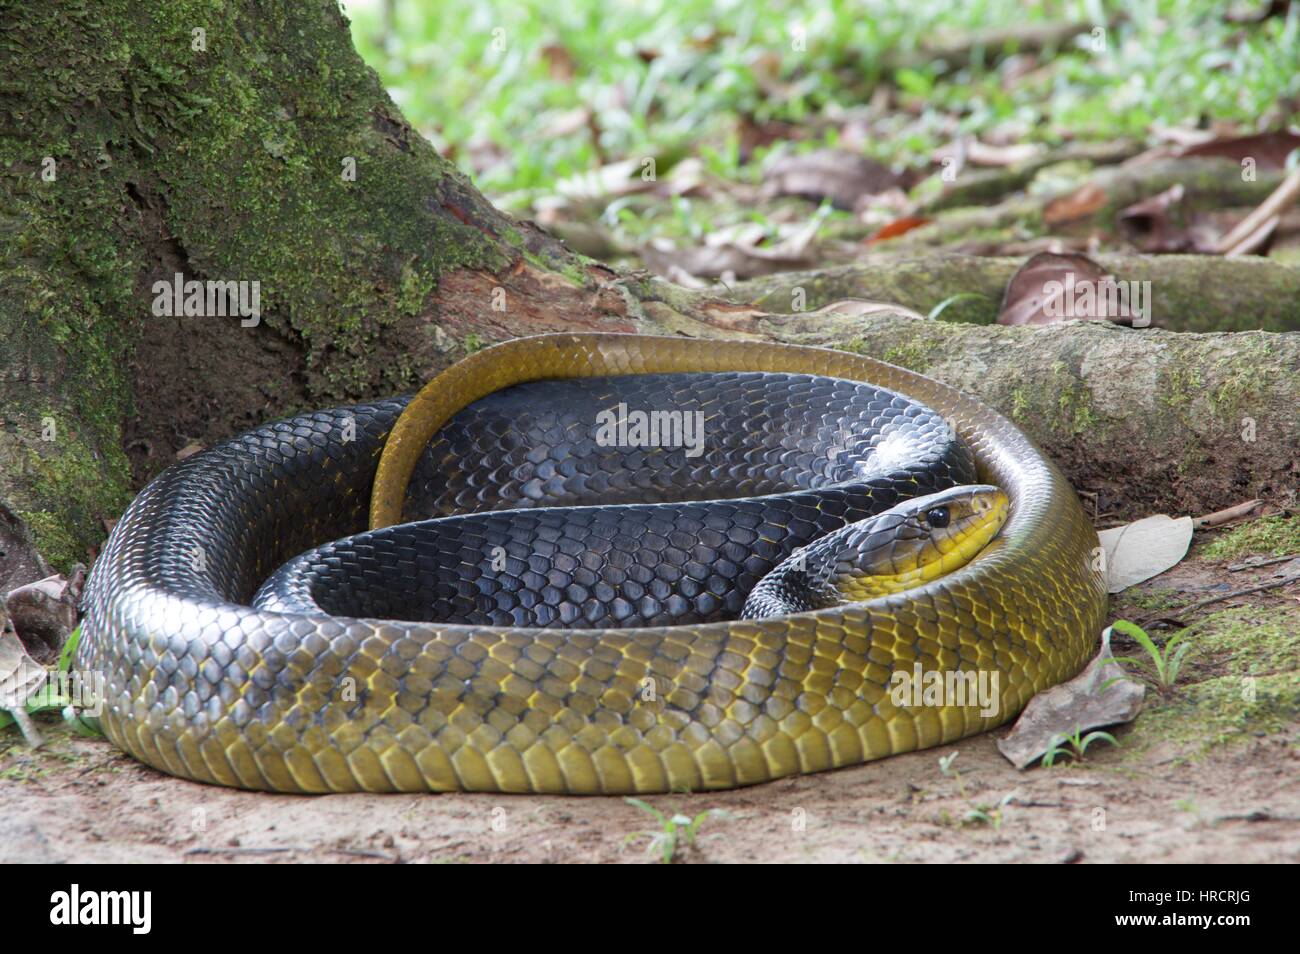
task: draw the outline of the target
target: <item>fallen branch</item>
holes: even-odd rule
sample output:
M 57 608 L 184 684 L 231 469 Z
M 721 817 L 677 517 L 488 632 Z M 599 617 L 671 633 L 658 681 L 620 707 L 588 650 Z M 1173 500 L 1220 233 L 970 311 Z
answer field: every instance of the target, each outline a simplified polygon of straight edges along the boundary
M 1207 529 L 1217 527 L 1250 514 L 1264 502 L 1259 499 L 1254 499 L 1231 507 L 1198 517 L 1193 519 L 1193 529 Z
M 1025 188 L 1039 172 L 1051 165 L 1063 162 L 1087 162 L 1102 166 L 1119 163 L 1138 154 L 1141 146 L 1129 141 L 1121 140 L 1116 142 L 1074 144 L 1001 168 L 981 169 L 961 174 L 939 195 L 925 203 L 922 207 L 926 213 L 966 206 L 984 205 Z
M 1300 198 L 1300 167 L 1287 175 L 1274 191 L 1252 212 L 1221 238 L 1218 244 L 1218 251 L 1225 255 L 1238 255 L 1254 250 L 1275 227 L 1282 213 Z
M 1239 166 L 1231 160 L 1217 157 L 1193 158 L 1169 157 L 1136 164 L 1115 164 L 1128 157 L 1126 144 L 1118 143 L 1107 150 L 1097 147 L 1086 150 L 1078 146 L 1072 156 L 1101 166 L 1085 179 L 1034 200 L 1041 208 L 1088 185 L 1098 190 L 1100 202 L 1078 221 L 1083 225 L 1113 225 L 1117 211 L 1176 186 L 1184 188 L 1184 208 L 1211 209 L 1253 206 L 1267 199 L 1283 179 L 1279 172 L 1261 169 L 1254 181 L 1242 180 Z M 923 203 L 919 209 L 926 215 L 963 206 L 982 206 L 1029 185 L 1033 178 L 1050 163 L 1038 157 L 1022 165 L 1008 169 L 974 172 L 960 176 L 943 193 Z
M 1255 569 L 1299 559 L 1300 559 L 1300 552 L 1283 556 L 1266 559 L 1250 561 L 1230 565 L 1226 568 L 1228 572 L 1238 572 L 1251 569 Z
M 1210 605 L 1230 599 L 1279 588 L 1300 582 L 1300 573 L 1295 573 L 1272 581 L 1243 588 L 1202 600 L 1177 610 L 1178 614 L 1187 614 L 1203 608 Z
M 1253 253 L 1262 248 L 1276 229 L 1281 220 L 1279 216 L 1273 216 L 1262 223 L 1238 242 L 1223 253 L 1227 257 L 1231 258 Z

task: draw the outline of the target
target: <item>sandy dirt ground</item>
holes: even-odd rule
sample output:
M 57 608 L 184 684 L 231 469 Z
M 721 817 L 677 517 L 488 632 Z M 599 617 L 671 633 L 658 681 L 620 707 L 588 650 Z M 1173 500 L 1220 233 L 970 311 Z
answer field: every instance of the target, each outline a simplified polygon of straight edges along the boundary
M 1094 744 L 1083 761 L 1018 772 L 997 752 L 995 732 L 948 746 L 839 771 L 720 793 L 649 797 L 647 801 L 668 815 L 708 813 L 692 845 L 680 838 L 673 860 L 685 862 L 1300 862 L 1300 730 L 1297 720 L 1300 607 L 1295 586 L 1198 610 L 1191 638 L 1199 643 L 1184 683 L 1172 693 L 1148 692 L 1147 706 L 1134 724 L 1115 730 L 1120 747 Z M 649 813 L 621 798 L 464 795 L 298 797 L 233 791 L 173 779 L 142 766 L 100 740 L 80 738 L 50 721 L 44 749 L 26 748 L 11 728 L 0 735 L 0 862 L 647 862 L 659 859 L 663 845 L 651 836 L 662 827 Z M 1177 615 L 1176 606 L 1252 580 L 1191 560 L 1116 601 L 1116 616 Z M 954 774 L 941 773 L 938 758 L 955 751 Z

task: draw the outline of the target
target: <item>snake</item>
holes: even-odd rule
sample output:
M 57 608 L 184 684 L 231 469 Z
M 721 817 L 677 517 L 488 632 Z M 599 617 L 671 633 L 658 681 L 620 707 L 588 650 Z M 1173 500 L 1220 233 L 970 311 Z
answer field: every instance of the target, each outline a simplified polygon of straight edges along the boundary
M 75 669 L 100 675 L 100 727 L 115 746 L 155 769 L 191 780 L 246 789 L 301 793 L 490 791 L 507 793 L 626 794 L 725 789 L 854 765 L 964 738 L 1009 722 L 1033 696 L 1079 673 L 1093 650 L 1108 607 L 1095 533 L 1065 475 L 1016 425 L 976 399 L 927 376 L 848 350 L 771 343 L 593 332 L 515 338 L 465 356 L 410 395 L 287 416 L 195 453 L 153 478 L 114 526 L 88 578 Z

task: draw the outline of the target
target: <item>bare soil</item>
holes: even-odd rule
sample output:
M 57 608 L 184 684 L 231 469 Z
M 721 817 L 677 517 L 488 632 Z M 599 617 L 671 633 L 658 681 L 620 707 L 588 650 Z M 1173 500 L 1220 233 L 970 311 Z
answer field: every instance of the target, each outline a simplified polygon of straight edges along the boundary
M 939 749 L 899 756 L 854 768 L 728 792 L 651 797 L 646 800 L 668 815 L 723 811 L 705 818 L 693 845 L 679 843 L 673 859 L 688 862 L 1300 862 L 1300 740 L 1294 660 L 1300 625 L 1300 603 L 1294 586 L 1209 606 L 1184 622 L 1202 621 L 1191 638 L 1200 641 L 1184 682 L 1171 693 L 1148 692 L 1147 707 L 1134 724 L 1115 730 L 1120 747 L 1094 743 L 1083 761 L 1018 772 L 997 752 L 995 732 Z M 662 827 L 651 815 L 621 798 L 510 796 L 477 794 L 301 797 L 234 791 L 172 779 L 132 761 L 101 740 L 79 738 L 50 722 L 44 749 L 28 750 L 11 728 L 0 734 L 0 862 L 644 862 L 654 860 L 650 833 Z M 1258 574 L 1226 573 L 1222 565 L 1193 559 L 1116 600 L 1116 617 L 1178 616 L 1177 607 L 1264 578 Z M 1208 692 L 1246 671 L 1259 676 L 1260 700 L 1248 708 Z M 941 773 L 937 759 L 955 750 L 957 777 Z

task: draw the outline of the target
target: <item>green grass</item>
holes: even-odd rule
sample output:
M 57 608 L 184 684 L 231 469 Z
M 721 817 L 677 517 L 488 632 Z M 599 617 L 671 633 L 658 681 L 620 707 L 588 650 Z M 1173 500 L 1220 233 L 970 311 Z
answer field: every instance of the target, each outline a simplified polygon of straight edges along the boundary
M 1176 693 L 1155 695 L 1134 724 L 1132 734 L 1124 740 L 1129 757 L 1138 757 L 1155 744 L 1166 743 L 1193 758 L 1217 746 L 1272 736 L 1294 747 L 1296 727 L 1300 718 L 1300 627 L 1296 611 L 1288 606 L 1266 608 L 1246 606 L 1209 614 L 1179 634 L 1198 648 Z
M 1159 691 L 1169 692 L 1177 684 L 1188 656 L 1193 650 L 1193 644 L 1185 641 L 1188 629 L 1167 639 L 1163 648 L 1157 646 L 1148 634 L 1136 624 L 1126 620 L 1120 620 L 1113 623 L 1113 632 L 1133 638 L 1146 653 L 1146 657 L 1126 656 L 1115 656 L 1113 664 L 1127 664 L 1136 669 L 1139 676 Z M 1106 685 L 1128 678 L 1125 674 L 1109 679 Z M 1082 758 L 1082 749 L 1078 753 Z
M 1251 555 L 1283 556 L 1300 553 L 1300 516 L 1278 516 L 1262 517 L 1240 525 L 1224 533 L 1205 546 L 1201 555 L 1210 560 L 1229 560 Z
M 728 813 L 720 809 L 707 810 L 690 817 L 680 813 L 666 814 L 643 800 L 629 797 L 623 800 L 650 816 L 658 824 L 658 828 L 650 831 L 633 833 L 627 836 L 626 841 L 631 842 L 643 837 L 648 838 L 647 854 L 658 855 L 662 863 L 668 864 L 674 861 L 678 851 L 683 848 L 693 848 L 701 828 L 706 820 L 714 817 L 726 819 L 730 817 Z
M 1046 768 L 1050 768 L 1059 760 L 1066 757 L 1079 761 L 1083 761 L 1089 746 L 1095 742 L 1106 742 L 1114 746 L 1120 745 L 1113 735 L 1102 731 L 1094 731 L 1084 735 L 1081 729 L 1077 728 L 1073 734 L 1059 734 L 1054 737 L 1050 749 L 1042 756 L 1041 765 Z
M 1008 132 L 1015 139 L 1058 141 L 1067 130 L 1081 138 L 1144 137 L 1152 123 L 1195 124 L 1203 118 L 1254 123 L 1281 100 L 1300 93 L 1300 7 L 1254 26 L 1225 23 L 1222 4 L 1207 0 L 1153 0 L 1141 3 L 912 0 L 748 3 L 743 0 L 572 0 L 562 3 L 515 0 L 396 0 L 396 26 L 386 37 L 380 0 L 345 2 L 360 53 L 374 66 L 411 122 L 475 176 L 478 187 L 508 205 L 526 206 L 532 197 L 552 192 L 557 180 L 620 158 L 656 156 L 660 176 L 682 155 L 698 155 L 717 174 L 738 178 L 755 177 L 755 164 L 740 167 L 736 133 L 739 118 L 788 121 L 811 129 L 810 119 L 865 105 L 880 78 L 882 58 L 891 50 L 912 48 L 938 33 L 1043 20 L 1079 19 L 1100 23 L 1122 9 L 1128 19 L 1106 35 L 1106 50 L 1095 53 L 1083 37 L 1026 80 L 1006 83 L 1007 62 L 941 76 L 933 66 L 888 75 L 904 106 L 866 151 L 891 163 L 922 165 L 934 148 L 949 141 L 948 116 L 962 133 Z M 557 122 L 580 107 L 592 110 L 592 122 L 557 135 Z M 795 26 L 804 30 L 806 49 L 794 49 Z

